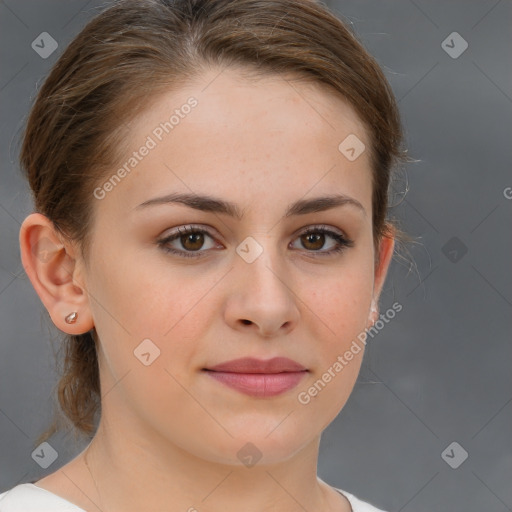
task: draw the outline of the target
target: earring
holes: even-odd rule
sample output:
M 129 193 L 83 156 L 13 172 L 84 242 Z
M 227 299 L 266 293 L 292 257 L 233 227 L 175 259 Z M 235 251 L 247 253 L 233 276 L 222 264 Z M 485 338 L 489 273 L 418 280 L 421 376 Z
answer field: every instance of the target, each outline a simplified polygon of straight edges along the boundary
M 77 319 L 78 315 L 77 312 L 73 312 L 71 313 L 65 317 L 65 319 L 66 323 L 71 324 L 75 323 Z
M 376 318 L 375 318 L 378 312 L 378 310 L 375 302 L 372 298 L 371 308 L 371 312 L 369 316 L 369 317 L 372 321 L 372 325 L 374 325 L 376 321 Z

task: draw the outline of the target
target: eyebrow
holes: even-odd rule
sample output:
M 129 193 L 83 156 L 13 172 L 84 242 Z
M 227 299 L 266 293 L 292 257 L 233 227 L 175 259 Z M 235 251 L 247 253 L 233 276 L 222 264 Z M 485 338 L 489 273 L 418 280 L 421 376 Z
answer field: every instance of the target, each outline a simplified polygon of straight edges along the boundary
M 184 205 L 191 208 L 203 211 L 224 214 L 242 220 L 244 213 L 236 203 L 231 202 L 207 195 L 200 195 L 193 193 L 172 193 L 167 195 L 150 199 L 138 205 L 135 209 L 141 209 L 151 206 L 176 203 Z M 366 216 L 366 210 L 360 202 L 349 196 L 341 194 L 325 196 L 308 199 L 301 199 L 289 205 L 284 216 L 287 217 L 324 211 L 342 206 L 352 206 L 359 210 Z

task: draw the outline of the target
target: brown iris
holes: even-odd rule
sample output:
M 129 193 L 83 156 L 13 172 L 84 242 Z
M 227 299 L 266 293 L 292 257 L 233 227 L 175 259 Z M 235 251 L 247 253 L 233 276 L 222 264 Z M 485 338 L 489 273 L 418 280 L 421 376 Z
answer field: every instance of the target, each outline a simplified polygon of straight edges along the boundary
M 308 233 L 306 234 L 301 236 L 301 240 L 302 242 L 306 241 L 305 247 L 308 248 L 306 243 L 312 243 L 314 247 L 310 247 L 310 249 L 320 249 L 324 246 L 325 240 L 325 234 L 317 233 L 319 234 Z
M 182 244 L 185 249 L 192 251 L 200 250 L 204 242 L 204 233 L 197 232 L 195 233 L 188 233 L 181 236 L 180 239 Z

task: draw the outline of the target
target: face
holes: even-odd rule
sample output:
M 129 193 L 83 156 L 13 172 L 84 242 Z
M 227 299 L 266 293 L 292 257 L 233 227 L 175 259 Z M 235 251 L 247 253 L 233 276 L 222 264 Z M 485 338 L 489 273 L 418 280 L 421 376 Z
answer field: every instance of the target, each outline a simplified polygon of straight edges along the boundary
M 159 97 L 130 125 L 129 152 L 95 192 L 93 238 L 88 266 L 80 270 L 100 344 L 99 354 L 104 414 L 114 416 L 144 443 L 164 440 L 196 456 L 215 462 L 242 465 L 238 452 L 248 441 L 256 446 L 266 464 L 284 460 L 316 439 L 343 407 L 355 383 L 364 352 L 350 347 L 369 324 L 370 305 L 376 291 L 372 230 L 371 175 L 368 150 L 351 162 L 337 147 L 351 133 L 369 148 L 369 140 L 353 108 L 326 90 L 273 77 L 250 82 L 234 69 L 203 74 L 193 85 Z M 271 359 L 284 356 L 298 363 L 305 371 L 241 377 L 229 372 L 204 371 L 237 358 Z M 230 203 L 241 217 L 211 201 L 202 210 L 180 202 L 152 201 L 173 194 L 206 196 Z M 343 202 L 331 208 L 290 208 L 324 196 L 344 196 Z

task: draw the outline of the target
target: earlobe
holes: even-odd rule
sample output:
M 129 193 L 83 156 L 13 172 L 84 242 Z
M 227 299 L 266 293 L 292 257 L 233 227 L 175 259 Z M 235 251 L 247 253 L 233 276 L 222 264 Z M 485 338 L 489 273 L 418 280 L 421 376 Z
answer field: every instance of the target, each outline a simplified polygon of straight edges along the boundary
M 22 224 L 19 236 L 20 248 L 22 263 L 26 273 L 39 297 L 48 311 L 53 322 L 58 329 L 69 334 L 81 334 L 90 331 L 94 326 L 89 306 L 88 297 L 84 284 L 78 281 L 80 270 L 72 245 L 63 239 L 50 220 L 45 215 L 34 213 L 28 216 Z
M 372 298 L 371 306 L 369 316 L 368 315 L 369 324 L 366 326 L 369 328 L 374 325 L 378 318 L 379 314 L 378 305 L 377 307 L 376 299 Z

